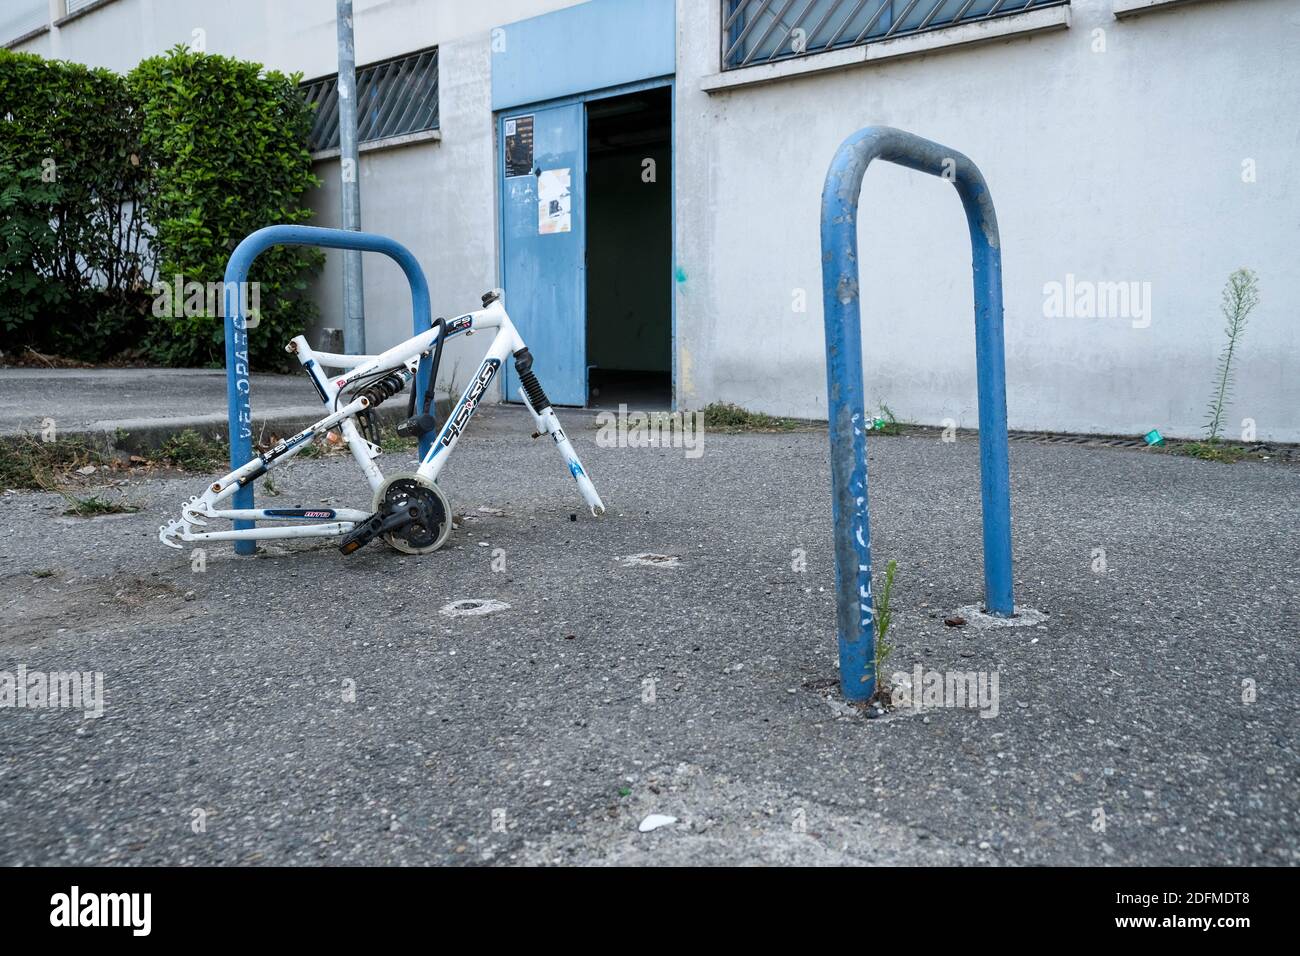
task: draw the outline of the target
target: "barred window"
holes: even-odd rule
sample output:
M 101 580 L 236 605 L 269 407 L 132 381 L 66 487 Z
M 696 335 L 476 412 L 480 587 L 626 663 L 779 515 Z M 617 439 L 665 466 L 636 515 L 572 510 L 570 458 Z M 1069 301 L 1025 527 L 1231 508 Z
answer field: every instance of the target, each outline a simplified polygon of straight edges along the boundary
M 977 22 L 1033 9 L 1064 4 L 1070 0 L 723 0 L 723 69 L 731 69 L 898 37 L 964 23 Z
M 439 128 L 438 91 L 438 49 L 434 47 L 356 69 L 358 144 Z M 308 149 L 315 153 L 340 147 L 337 73 L 303 83 L 302 89 L 307 102 L 316 108 Z

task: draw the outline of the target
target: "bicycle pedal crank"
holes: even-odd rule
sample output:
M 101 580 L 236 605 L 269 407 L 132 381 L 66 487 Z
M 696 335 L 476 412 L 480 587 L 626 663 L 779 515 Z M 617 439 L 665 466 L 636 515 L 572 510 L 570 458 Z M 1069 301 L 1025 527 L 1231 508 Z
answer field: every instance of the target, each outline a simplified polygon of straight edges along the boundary
M 373 505 L 376 512 L 342 538 L 339 548 L 346 555 L 350 555 L 380 535 L 393 549 L 410 554 L 425 554 L 436 550 L 444 544 L 451 530 L 451 508 L 445 494 L 432 482 L 413 474 L 399 474 L 387 478 L 376 491 Z

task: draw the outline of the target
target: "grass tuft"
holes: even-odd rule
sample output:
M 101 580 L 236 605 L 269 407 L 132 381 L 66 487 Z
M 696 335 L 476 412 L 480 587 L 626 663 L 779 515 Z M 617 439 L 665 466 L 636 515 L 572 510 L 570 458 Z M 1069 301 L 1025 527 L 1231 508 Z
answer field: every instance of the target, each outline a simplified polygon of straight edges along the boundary
M 208 472 L 222 465 L 229 457 L 229 448 L 226 442 L 213 440 L 192 429 L 186 429 L 164 440 L 157 457 L 160 461 L 188 471 Z
M 1202 460 L 1230 464 L 1240 461 L 1249 455 L 1249 450 L 1235 445 L 1224 443 L 1216 439 L 1200 442 L 1189 442 L 1181 444 L 1176 449 L 1177 453 Z
M 81 438 L 61 439 L 50 442 L 43 441 L 30 434 L 24 434 L 0 442 L 0 487 L 31 490 L 53 490 L 61 477 L 74 470 L 89 465 L 101 465 L 108 461 L 105 455 L 88 445 Z
M 113 501 L 94 495 L 84 498 L 69 494 L 65 492 L 60 492 L 70 504 L 63 513 L 65 516 L 88 517 L 95 517 L 104 515 L 134 513 L 140 511 L 139 507 L 124 501 Z
M 715 402 L 701 409 L 705 428 L 723 432 L 734 432 L 753 431 L 768 432 L 789 431 L 804 427 L 807 423 L 794 419 L 771 416 L 764 413 L 753 412 L 731 403 Z

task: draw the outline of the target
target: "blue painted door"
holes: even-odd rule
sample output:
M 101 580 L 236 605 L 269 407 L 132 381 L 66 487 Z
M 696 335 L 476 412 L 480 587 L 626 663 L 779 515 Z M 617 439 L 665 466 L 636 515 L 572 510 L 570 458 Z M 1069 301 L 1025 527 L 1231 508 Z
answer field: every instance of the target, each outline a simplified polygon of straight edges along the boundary
M 553 404 L 583 406 L 587 403 L 585 232 L 586 129 L 584 104 L 509 111 L 499 117 L 499 172 L 502 184 L 502 252 L 506 309 L 534 357 L 534 371 Z M 518 383 L 510 362 L 505 380 L 506 400 L 518 401 Z

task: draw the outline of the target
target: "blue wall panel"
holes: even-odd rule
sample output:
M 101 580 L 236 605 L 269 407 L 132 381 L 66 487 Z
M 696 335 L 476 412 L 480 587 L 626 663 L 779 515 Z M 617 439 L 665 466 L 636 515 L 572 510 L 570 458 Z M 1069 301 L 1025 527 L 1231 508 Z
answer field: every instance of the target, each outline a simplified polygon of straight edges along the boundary
M 493 110 L 502 110 L 675 73 L 675 0 L 591 0 L 576 6 L 500 27 L 503 33 L 494 38 L 491 69 Z

